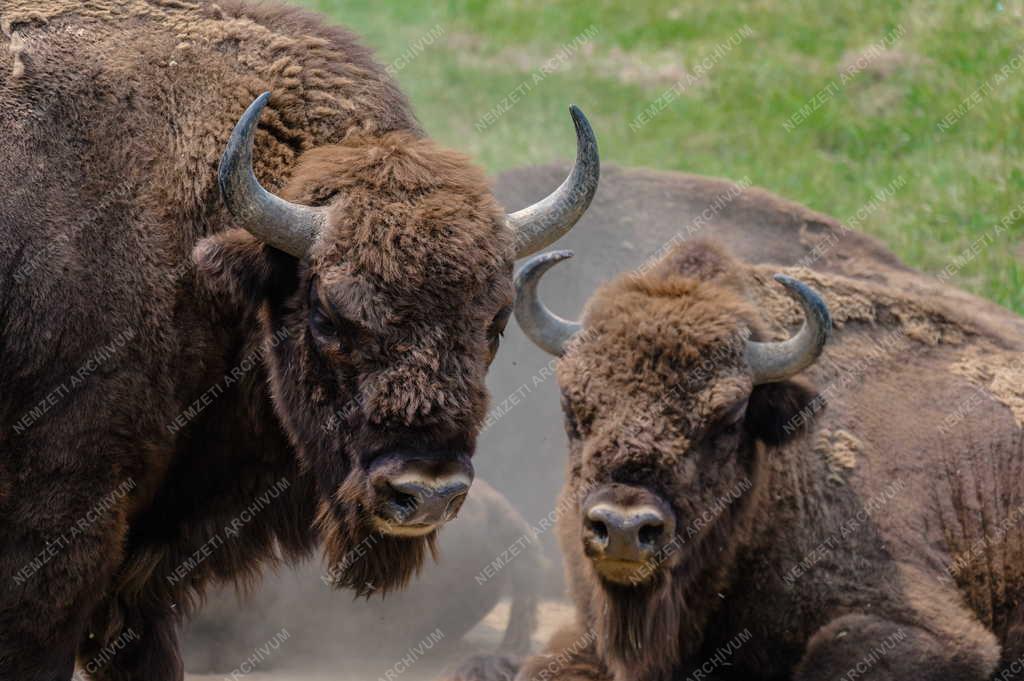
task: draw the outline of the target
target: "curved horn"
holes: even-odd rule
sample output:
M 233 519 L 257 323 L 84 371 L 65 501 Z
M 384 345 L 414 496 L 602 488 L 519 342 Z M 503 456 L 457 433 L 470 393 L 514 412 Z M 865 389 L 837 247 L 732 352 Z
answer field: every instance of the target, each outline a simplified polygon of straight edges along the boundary
M 514 306 L 514 314 L 519 325 L 530 340 L 550 354 L 561 357 L 566 350 L 569 342 L 581 329 L 581 325 L 577 322 L 565 320 L 551 312 L 538 298 L 537 287 L 543 274 L 555 264 L 573 256 L 572 251 L 560 250 L 535 256 L 526 262 L 515 277 L 516 296 Z
M 763 342 L 747 341 L 746 358 L 752 372 L 754 385 L 780 381 L 794 375 L 812 364 L 820 355 L 831 333 L 832 322 L 828 308 L 819 294 L 798 280 L 782 274 L 776 274 L 774 279 L 786 287 L 788 293 L 798 301 L 804 311 L 805 319 L 800 331 L 788 340 L 780 342 Z
M 532 205 L 507 215 L 507 224 L 515 233 L 516 259 L 531 255 L 550 245 L 570 230 L 588 208 L 596 192 L 600 173 L 599 155 L 596 137 L 586 117 L 580 109 L 574 105 L 570 107 L 577 137 L 577 154 L 575 164 L 570 174 L 552 194 Z
M 220 161 L 218 179 L 223 198 L 236 223 L 269 245 L 299 258 L 307 252 L 326 222 L 326 210 L 290 203 L 270 193 L 259 184 L 252 167 L 252 149 L 255 129 L 261 113 L 270 98 L 270 92 L 265 92 L 256 99 L 242 115 L 232 132 Z

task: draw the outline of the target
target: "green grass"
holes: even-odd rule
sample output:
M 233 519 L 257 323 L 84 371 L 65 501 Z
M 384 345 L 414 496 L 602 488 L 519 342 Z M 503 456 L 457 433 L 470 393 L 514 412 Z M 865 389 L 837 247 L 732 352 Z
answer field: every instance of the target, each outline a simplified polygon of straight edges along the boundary
M 743 2 L 659 0 L 564 2 L 549 0 L 435 0 L 376 2 L 349 0 L 308 0 L 304 2 L 362 34 L 384 63 L 392 62 L 437 26 L 444 33 L 396 74 L 432 137 L 472 154 L 492 172 L 570 156 L 573 142 L 566 106 L 576 102 L 586 111 L 599 135 L 603 160 L 623 164 L 742 178 L 846 221 L 877 192 L 902 176 L 905 185 L 860 223 L 859 228 L 879 237 L 910 264 L 936 274 L 979 237 L 984 237 L 1023 200 L 1024 55 L 1002 83 L 990 80 L 1024 48 L 1024 4 L 1023 0 L 864 3 L 859 0 L 751 0 Z M 1024 313 L 1023 223 L 1018 219 L 958 272 L 956 284 Z M 752 32 L 714 64 L 707 76 L 634 131 L 629 124 L 675 81 L 745 26 Z M 880 41 L 895 28 L 903 36 L 892 43 L 893 53 L 840 83 L 843 60 Z M 533 82 L 539 66 L 588 29 L 595 35 L 561 70 Z M 492 125 L 480 128 L 480 119 L 525 80 L 531 89 Z M 947 131 L 937 124 L 987 80 L 993 87 Z M 835 82 L 833 95 L 791 131 L 783 124 L 816 94 Z M 652 74 L 675 68 L 660 79 Z

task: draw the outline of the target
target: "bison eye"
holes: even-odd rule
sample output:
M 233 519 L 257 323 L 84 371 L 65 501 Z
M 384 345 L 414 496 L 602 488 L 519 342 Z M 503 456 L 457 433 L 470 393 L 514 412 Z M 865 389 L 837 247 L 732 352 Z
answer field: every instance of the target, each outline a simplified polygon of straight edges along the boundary
M 317 335 L 329 337 L 333 337 L 337 335 L 337 326 L 325 309 L 315 289 L 311 289 L 309 306 L 310 326 Z
M 488 338 L 498 338 L 502 337 L 512 311 L 512 306 L 506 306 L 497 313 L 491 322 L 488 329 Z
M 748 401 L 744 399 L 736 402 L 723 411 L 715 421 L 709 432 L 710 438 L 714 440 L 736 434 L 744 422 L 746 416 Z
M 328 345 L 332 348 L 346 354 L 350 354 L 355 347 L 356 341 L 360 334 L 360 326 L 340 316 L 325 306 L 317 292 L 315 286 L 311 286 L 309 298 L 309 324 L 313 334 L 320 342 Z
M 512 306 L 506 306 L 497 313 L 491 322 L 488 328 L 487 334 L 490 347 L 490 352 L 492 359 L 496 353 L 508 321 L 512 311 Z

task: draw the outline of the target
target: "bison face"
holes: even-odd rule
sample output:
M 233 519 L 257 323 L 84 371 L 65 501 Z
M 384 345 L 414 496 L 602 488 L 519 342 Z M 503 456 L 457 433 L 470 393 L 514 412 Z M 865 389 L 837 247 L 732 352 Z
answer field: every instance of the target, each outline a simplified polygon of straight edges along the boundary
M 588 304 L 583 325 L 554 318 L 535 296 L 539 274 L 569 254 L 562 251 L 531 259 L 517 277 L 516 317 L 531 337 L 564 354 L 557 369 L 570 448 L 569 478 L 563 491 L 563 507 L 573 510 L 560 520 L 560 536 L 575 571 L 574 588 L 583 595 L 603 630 L 598 639 L 623 672 L 621 678 L 658 678 L 642 672 L 667 660 L 652 660 L 644 651 L 667 651 L 669 666 L 677 648 L 663 643 L 680 639 L 680 618 L 712 602 L 732 551 L 741 543 L 759 488 L 760 473 L 766 452 L 802 431 L 803 420 L 795 417 L 815 395 L 790 377 L 815 361 L 831 328 L 827 310 L 818 295 L 794 279 L 778 278 L 803 308 L 806 322 L 800 332 L 785 342 L 767 343 L 751 339 L 765 337 L 764 324 L 744 296 L 746 268 L 710 245 L 701 243 L 678 246 L 651 273 L 626 275 L 599 290 Z
M 626 295 L 615 301 L 613 309 L 604 308 L 601 297 L 594 300 L 578 345 L 558 366 L 566 428 L 570 441 L 570 486 L 578 501 L 577 540 L 597 579 L 608 588 L 647 588 L 669 578 L 673 571 L 700 570 L 686 550 L 712 538 L 720 515 L 746 496 L 756 472 L 759 434 L 756 429 L 762 386 L 754 387 L 744 362 L 744 334 L 736 319 L 710 332 L 687 333 L 685 319 L 669 298 Z
M 251 170 L 251 150 L 256 118 L 267 100 L 263 96 L 243 115 L 221 163 L 221 188 L 235 222 L 244 226 L 201 241 L 194 255 L 209 284 L 255 312 L 268 352 L 267 368 L 275 410 L 305 469 L 315 476 L 320 498 L 317 523 L 337 582 L 362 592 L 399 586 L 417 569 L 439 526 L 456 515 L 474 476 L 470 460 L 486 409 L 485 375 L 512 309 L 512 261 L 559 237 L 579 217 L 597 186 L 596 146 L 586 120 L 575 110 L 579 147 L 577 168 L 561 188 L 537 205 L 506 216 L 491 196 L 486 178 L 463 157 L 407 131 L 348 138 L 345 143 L 308 150 L 301 157 L 283 191 L 289 201 L 265 192 Z

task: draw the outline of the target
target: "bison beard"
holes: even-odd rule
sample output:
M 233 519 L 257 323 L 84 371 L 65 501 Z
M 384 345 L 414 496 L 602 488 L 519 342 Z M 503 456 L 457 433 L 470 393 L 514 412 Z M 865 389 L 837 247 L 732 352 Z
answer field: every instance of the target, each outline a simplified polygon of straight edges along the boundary
M 325 555 L 329 561 L 332 586 L 336 588 L 351 588 L 359 597 L 368 597 L 376 593 L 384 595 L 389 591 L 403 588 L 421 569 L 428 549 L 436 561 L 436 531 L 422 538 L 395 537 L 384 533 L 375 527 L 369 512 L 361 501 L 361 495 L 367 486 L 366 472 L 361 469 L 353 470 L 336 492 L 333 502 L 321 502 L 316 524 L 320 531 Z
M 679 660 L 679 648 L 665 643 L 676 639 L 687 608 L 685 598 L 673 585 L 672 575 L 661 570 L 650 584 L 637 587 L 628 587 L 611 584 L 603 585 L 599 602 L 602 614 L 597 620 L 597 637 L 599 654 L 607 660 L 618 678 L 626 678 L 631 675 L 644 679 L 669 679 L 672 670 Z
M 722 601 L 717 595 L 727 588 L 729 567 L 750 536 L 750 525 L 763 482 L 763 470 L 767 447 L 751 442 L 754 453 L 750 471 L 751 489 L 729 505 L 703 533 L 689 537 L 685 528 L 678 530 L 679 548 L 644 584 L 626 586 L 600 580 L 600 588 L 593 588 L 598 652 L 618 680 L 668 681 L 682 660 L 691 660 L 699 654 L 705 638 L 705 627 Z

